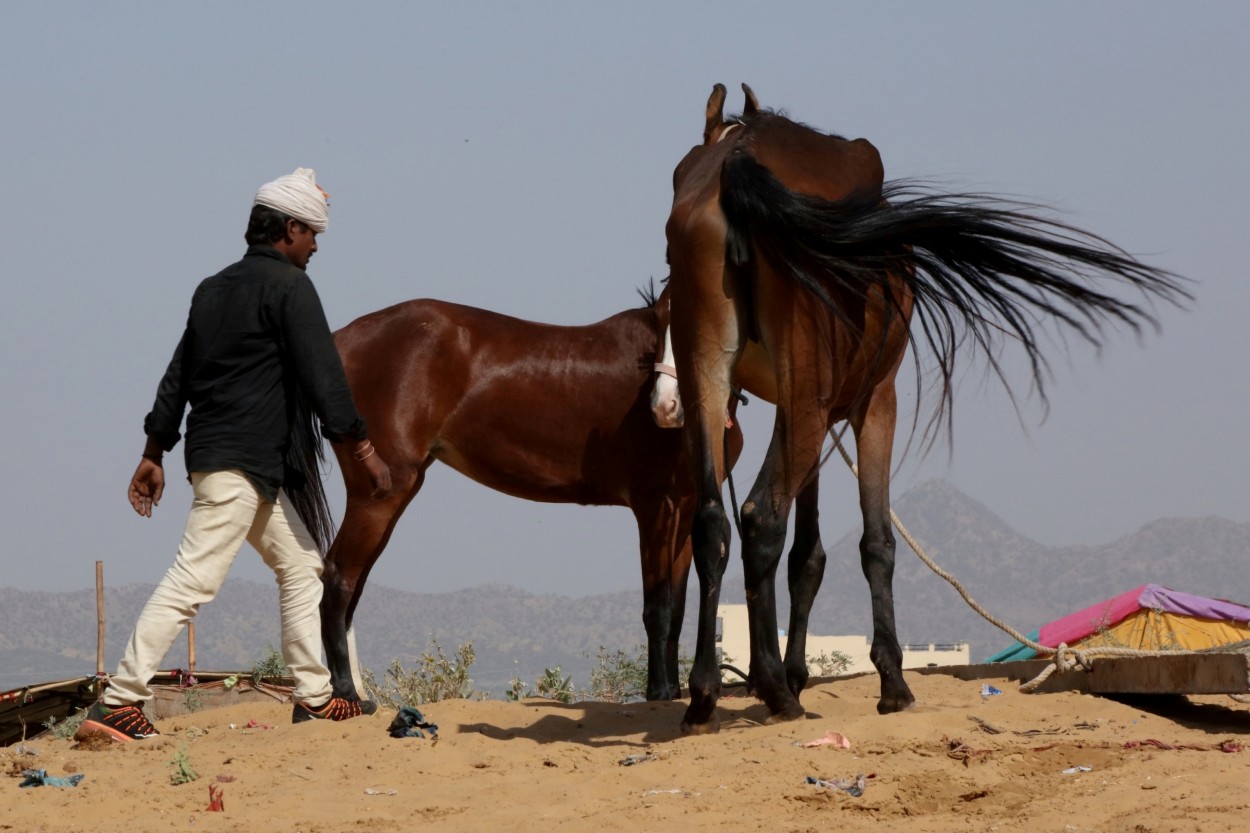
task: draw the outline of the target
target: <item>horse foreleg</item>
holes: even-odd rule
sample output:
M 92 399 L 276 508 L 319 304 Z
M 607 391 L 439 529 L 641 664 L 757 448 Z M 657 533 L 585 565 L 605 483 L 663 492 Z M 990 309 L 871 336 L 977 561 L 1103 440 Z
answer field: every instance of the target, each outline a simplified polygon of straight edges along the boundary
M 715 643 L 717 610 L 723 574 L 727 563 L 730 538 L 730 526 L 719 491 L 706 488 L 701 493 L 692 528 L 693 559 L 700 587 L 696 652 L 689 679 L 690 704 L 682 720 L 682 731 L 688 734 L 714 733 L 719 730 L 719 722 L 714 713 L 721 689 L 721 677 Z
M 881 696 L 877 707 L 880 714 L 902 711 L 914 703 L 915 699 L 902 675 L 902 651 L 897 638 L 892 584 L 895 559 L 895 544 L 890 515 L 889 479 L 897 402 L 892 384 L 883 384 L 872 396 L 864 416 L 855 426 L 859 473 L 859 491 L 864 530 L 860 543 L 861 565 L 870 588 L 873 624 L 873 633 L 870 655 L 881 679 Z
M 689 505 L 682 506 L 665 497 L 633 508 L 639 529 L 644 597 L 643 620 L 648 639 L 647 652 L 648 659 L 646 696 L 648 700 L 671 700 L 681 697 L 681 684 L 678 667 L 679 640 L 685 609 L 686 586 L 692 556 L 689 525 Z
M 790 616 L 784 664 L 787 685 L 796 698 L 800 696 L 809 678 L 806 644 L 810 613 L 822 580 L 826 564 L 826 556 L 820 536 L 818 503 L 819 481 L 815 472 L 796 498 L 794 541 L 788 557 L 788 584 L 790 599 Z

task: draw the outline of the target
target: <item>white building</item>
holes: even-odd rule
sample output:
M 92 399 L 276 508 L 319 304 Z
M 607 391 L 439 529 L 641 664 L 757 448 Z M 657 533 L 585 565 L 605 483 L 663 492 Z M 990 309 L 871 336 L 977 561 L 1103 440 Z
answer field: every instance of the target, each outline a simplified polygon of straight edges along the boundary
M 808 633 L 806 649 L 809 669 L 813 676 L 821 676 L 829 673 L 821 668 L 820 657 L 841 653 L 849 659 L 849 667 L 838 673 L 851 674 L 876 671 L 869 657 L 871 638 L 862 635 L 844 636 L 819 636 Z M 747 604 L 720 604 L 717 611 L 717 646 L 726 658 L 724 662 L 735 666 L 744 672 L 748 671 L 750 649 Z M 903 644 L 903 668 L 913 668 L 970 664 L 970 651 L 967 642 L 952 643 Z M 787 638 L 784 631 L 779 631 L 780 648 L 783 656 L 787 645 Z M 738 679 L 730 672 L 725 672 L 724 679 L 728 682 Z

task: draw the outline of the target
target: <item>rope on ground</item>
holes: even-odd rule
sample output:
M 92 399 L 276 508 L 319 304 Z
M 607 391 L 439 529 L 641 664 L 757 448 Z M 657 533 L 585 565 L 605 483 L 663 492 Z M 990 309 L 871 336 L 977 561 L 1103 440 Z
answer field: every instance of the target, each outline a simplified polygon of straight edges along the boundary
M 1116 657 L 1139 657 L 1173 655 L 1196 652 L 1188 651 L 1155 651 L 1107 646 L 1083 649 L 1070 648 L 1065 642 L 1056 647 L 1045 646 L 1029 638 L 993 615 L 975 601 L 959 581 L 930 558 L 916 539 L 911 535 L 891 507 L 890 516 L 896 529 L 924 564 L 953 587 L 973 610 L 1017 641 L 1043 656 L 1053 656 L 1052 662 L 1032 680 L 1022 683 L 1019 690 L 1023 693 L 1033 693 L 1056 671 L 1092 670 L 1094 661 L 1099 658 Z M 856 478 L 860 475 L 857 466 L 841 443 L 840 434 L 831 431 L 830 435 L 836 447 Z

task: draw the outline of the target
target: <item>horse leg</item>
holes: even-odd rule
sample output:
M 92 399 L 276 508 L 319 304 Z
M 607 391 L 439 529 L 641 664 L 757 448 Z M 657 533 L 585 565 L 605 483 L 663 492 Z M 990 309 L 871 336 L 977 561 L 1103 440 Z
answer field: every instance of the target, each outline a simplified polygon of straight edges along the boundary
M 424 469 L 417 471 L 409 469 L 407 479 L 402 468 L 392 467 L 393 489 L 387 497 L 378 501 L 349 492 L 347 507 L 342 524 L 326 557 L 322 579 L 324 589 L 321 605 L 322 635 L 334 696 L 355 699 L 359 697 L 353 678 L 353 645 L 348 633 L 355 608 L 370 570 L 382 553 L 400 515 L 419 489 L 424 477 Z
M 775 593 L 775 577 L 785 540 L 792 496 L 802 488 L 802 476 L 815 468 L 824 434 L 824 419 L 796 419 L 791 413 L 798 409 L 778 406 L 772 439 L 762 468 L 742 509 L 742 524 L 744 581 L 751 638 L 750 677 L 757 696 L 766 703 L 772 714 L 770 722 L 796 719 L 805 714 L 796 694 L 789 686 L 779 647 Z M 800 653 L 800 663 L 806 658 Z
M 634 507 L 639 530 L 644 598 L 643 619 L 648 639 L 648 659 L 646 696 L 648 700 L 669 700 L 679 698 L 681 693 L 678 665 L 679 638 L 684 615 L 686 588 L 692 554 L 689 539 L 689 505 L 682 505 L 666 497 Z
M 695 512 L 691 533 L 693 560 L 700 587 L 696 652 L 689 679 L 690 704 L 682 720 L 682 731 L 688 734 L 713 733 L 719 731 L 719 721 L 713 712 L 721 690 L 721 677 L 715 644 L 717 611 L 723 574 L 727 564 L 730 539 L 730 526 L 719 491 L 719 483 L 709 476 L 700 492 L 699 505 Z
M 896 397 L 892 378 L 880 383 L 870 397 L 862 417 L 853 421 L 858 457 L 860 500 L 864 530 L 860 543 L 861 566 L 870 588 L 873 623 L 873 633 L 870 655 L 881 679 L 881 695 L 877 708 L 881 715 L 901 711 L 914 703 L 915 699 L 902 675 L 902 651 L 897 638 L 892 586 L 895 558 L 895 544 L 890 513 L 889 481 L 896 412 Z
M 692 461 L 697 494 L 691 525 L 692 559 L 699 579 L 700 595 L 695 655 L 688 682 L 690 702 L 682 721 L 682 732 L 689 734 L 713 733 L 720 730 L 715 708 L 722 686 L 716 642 L 717 611 L 723 574 L 729 558 L 730 527 L 721 492 L 726 470 L 724 456 L 725 407 L 729 399 L 729 364 L 733 354 L 718 353 L 714 361 L 726 363 L 720 368 L 713 368 L 703 379 L 696 373 L 690 386 L 693 395 L 687 399 L 685 433 L 686 451 Z M 715 390 L 699 391 L 700 382 Z M 724 387 L 718 389 L 714 380 L 720 380 Z
M 797 699 L 808 682 L 809 671 L 806 653 L 806 643 L 810 613 L 822 580 L 826 564 L 826 555 L 820 538 L 818 502 L 819 482 L 818 475 L 815 471 L 796 497 L 794 541 L 788 557 L 788 583 L 790 599 L 790 615 L 784 664 L 787 685 Z

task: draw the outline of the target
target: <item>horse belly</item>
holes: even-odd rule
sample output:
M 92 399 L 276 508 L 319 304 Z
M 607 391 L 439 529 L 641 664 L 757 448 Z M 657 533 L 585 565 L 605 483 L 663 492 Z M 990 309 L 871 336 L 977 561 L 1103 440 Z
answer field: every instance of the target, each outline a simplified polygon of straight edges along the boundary
M 469 429 L 463 432 L 446 432 L 432 452 L 433 456 L 481 485 L 518 498 L 544 502 L 607 505 L 618 505 L 624 503 L 614 483 L 603 484 L 603 479 L 614 480 L 612 467 L 605 470 L 589 465 L 587 457 L 606 433 L 598 429 L 589 432 L 578 419 L 576 426 L 558 418 L 550 419 L 471 420 Z

